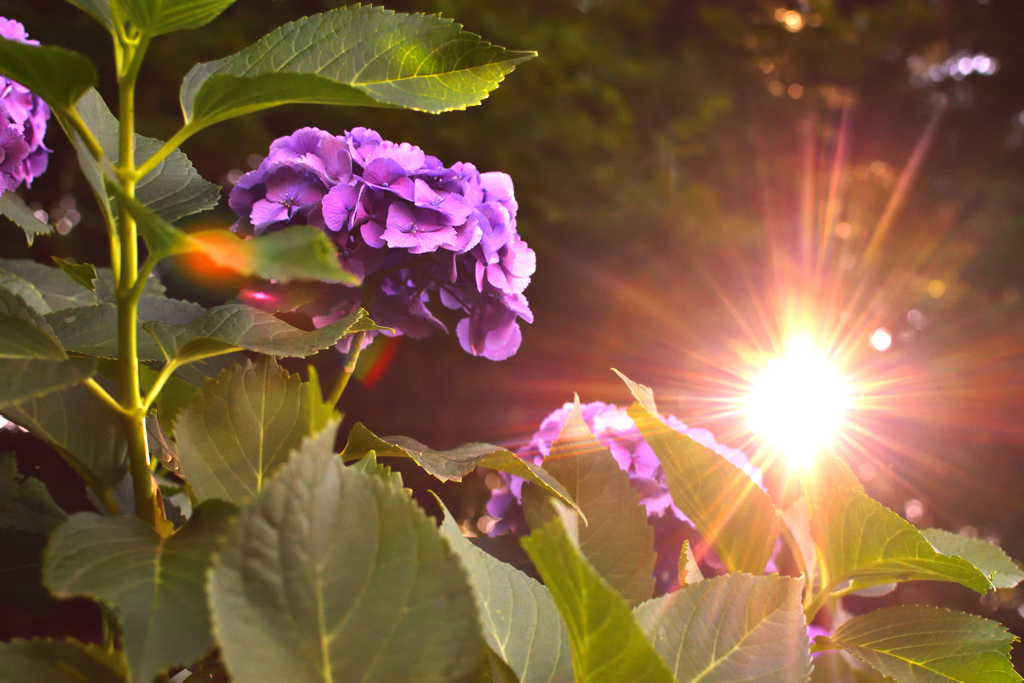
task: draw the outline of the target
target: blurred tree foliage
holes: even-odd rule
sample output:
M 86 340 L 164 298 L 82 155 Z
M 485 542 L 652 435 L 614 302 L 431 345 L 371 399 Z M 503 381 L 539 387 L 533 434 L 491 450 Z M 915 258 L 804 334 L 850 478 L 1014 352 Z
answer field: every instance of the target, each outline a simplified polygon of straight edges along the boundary
M 537 315 L 518 356 L 500 365 L 467 357 L 450 337 L 401 345 L 395 364 L 408 372 L 386 373 L 373 391 L 361 388 L 346 396 L 346 413 L 384 433 L 404 433 L 440 447 L 475 439 L 515 441 L 527 437 L 543 416 L 579 390 L 583 400 L 627 400 L 607 368 L 614 365 L 668 395 L 693 396 L 692 378 L 715 370 L 713 358 L 751 334 L 741 321 L 758 317 L 750 293 L 762 296 L 780 262 L 798 251 L 801 224 L 824 225 L 831 167 L 841 149 L 838 220 L 851 225 L 845 244 L 864 246 L 939 101 L 949 104 L 867 283 L 892 294 L 871 300 L 872 314 L 894 332 L 895 342 L 886 362 L 911 368 L 929 399 L 919 414 L 880 421 L 876 426 L 893 447 L 877 446 L 873 493 L 898 510 L 909 496 L 926 502 L 928 522 L 955 530 L 966 523 L 1001 536 L 1008 553 L 1024 557 L 1024 474 L 1017 463 L 1024 449 L 1020 417 L 1024 402 L 1024 40 L 1024 5 L 1016 0 L 818 0 L 795 2 L 742 0 L 388 0 L 387 8 L 409 12 L 440 12 L 504 47 L 537 50 L 541 57 L 520 67 L 481 107 L 437 117 L 396 111 L 287 107 L 202 132 L 184 146 L 202 175 L 230 187 L 230 172 L 247 170 L 273 139 L 307 124 L 336 132 L 359 125 L 377 128 L 387 139 L 411 141 L 448 162 L 462 160 L 513 175 L 520 207 L 519 230 L 538 253 L 538 274 L 527 292 Z M 232 53 L 288 19 L 338 6 L 322 0 L 240 0 L 210 28 L 159 38 L 142 75 L 139 114 L 142 134 L 166 138 L 179 126 L 178 82 L 193 63 Z M 16 228 L 0 225 L 0 255 L 46 259 L 52 254 L 103 257 L 102 226 L 67 145 L 54 130 L 46 139 L 55 149 L 49 174 L 26 194 L 57 220 L 75 198 L 80 224 L 67 236 L 42 238 L 29 250 Z M 82 50 L 109 68 L 107 37 L 86 15 L 57 0 L 0 0 L 0 14 L 21 20 L 33 38 Z M 960 53 L 997 58 L 995 75 L 942 76 L 935 69 Z M 179 296 L 230 297 L 232 282 L 203 290 L 170 272 Z M 481 486 L 461 501 L 461 515 L 470 514 L 485 494 Z M 662 400 L 663 408 L 690 422 L 696 413 Z M 851 112 L 847 148 L 841 147 L 842 110 Z M 906 315 L 919 309 L 930 323 L 918 329 Z M 328 374 L 338 360 L 329 354 L 318 360 Z M 460 368 L 454 379 L 441 377 L 438 367 Z M 932 281 L 943 282 L 943 296 L 928 294 Z M 110 97 L 116 84 L 104 81 L 100 91 Z M 1016 608 L 1019 599 L 1007 594 L 1003 606 Z M 199 219 L 229 224 L 231 215 Z

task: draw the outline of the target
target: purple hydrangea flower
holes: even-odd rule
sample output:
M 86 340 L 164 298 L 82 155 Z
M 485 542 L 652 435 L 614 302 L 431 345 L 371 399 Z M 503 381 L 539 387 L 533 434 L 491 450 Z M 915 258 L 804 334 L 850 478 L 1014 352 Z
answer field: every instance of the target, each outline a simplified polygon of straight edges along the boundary
M 0 76 L 0 147 L 4 156 L 0 164 L 0 193 L 24 184 L 31 186 L 32 181 L 46 170 L 50 151 L 43 143 L 50 111 L 45 102 L 22 85 Z M 23 25 L 16 21 L 0 17 L 0 37 L 32 45 L 39 45 L 39 41 L 29 40 Z
M 471 164 L 457 163 L 449 167 L 412 144 L 388 142 L 371 129 L 357 128 L 338 136 L 313 128 L 304 128 L 271 143 L 268 155 L 256 170 L 244 174 L 230 193 L 229 205 L 239 217 L 235 230 L 250 229 L 257 234 L 301 223 L 318 226 L 336 243 L 341 266 L 363 279 L 373 292 L 370 314 L 375 321 L 416 339 L 449 329 L 429 308 L 438 299 L 444 307 L 464 314 L 454 329 L 463 348 L 469 353 L 500 361 L 517 352 L 523 336 L 518 321 L 532 322 L 533 315 L 523 294 L 536 268 L 536 255 L 515 231 L 517 206 L 511 178 L 504 173 L 481 173 Z M 298 309 L 312 317 L 315 326 L 322 326 L 352 312 L 363 300 L 356 290 L 338 285 L 327 287 L 320 297 Z M 350 340 L 346 339 L 337 348 L 347 352 Z
M 680 525 L 689 525 L 689 520 L 673 503 L 668 488 L 664 471 L 655 454 L 629 416 L 626 409 L 601 402 L 580 405 L 584 422 L 602 445 L 609 450 L 621 469 L 627 473 L 631 484 L 647 511 L 649 523 L 654 527 L 659 592 L 666 590 L 676 579 L 677 563 L 684 535 L 679 533 Z M 522 507 L 522 487 L 525 482 L 522 478 L 497 471 L 504 484 L 492 490 L 487 506 L 487 514 L 498 520 L 490 532 L 492 536 L 508 533 L 519 535 L 527 533 L 528 529 Z M 573 408 L 574 403 L 567 403 L 546 417 L 528 443 L 516 452 L 519 457 L 539 465 L 550 452 Z M 690 428 L 672 415 L 660 417 L 668 426 L 710 448 L 747 473 L 755 483 L 763 488 L 760 470 L 749 463 L 744 453 L 717 442 L 710 431 L 700 428 Z

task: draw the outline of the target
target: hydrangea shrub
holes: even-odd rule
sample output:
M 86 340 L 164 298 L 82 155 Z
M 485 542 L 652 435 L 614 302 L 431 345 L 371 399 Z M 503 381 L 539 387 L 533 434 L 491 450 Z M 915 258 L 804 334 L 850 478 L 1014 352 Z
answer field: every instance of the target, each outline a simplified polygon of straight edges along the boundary
M 194 66 L 181 84 L 182 128 L 167 142 L 136 135 L 134 105 L 139 70 L 151 41 L 168 32 L 201 28 L 233 3 L 227 0 L 71 0 L 112 33 L 118 85 L 117 118 L 96 90 L 98 72 L 85 55 L 28 40 L 21 23 L 0 18 L 0 211 L 24 230 L 28 241 L 54 228 L 36 219 L 16 191 L 46 171 L 46 127 L 51 114 L 70 138 L 106 223 L 112 266 L 0 260 L 0 414 L 55 447 L 82 479 L 97 512 L 66 514 L 39 480 L 19 474 L 14 454 L 0 453 L 0 523 L 6 566 L 42 567 L 33 590 L 94 600 L 103 614 L 101 643 L 41 638 L 0 643 L 0 681 L 301 681 L 562 682 L 645 681 L 1020 681 L 1008 658 L 1013 639 L 998 622 L 924 605 L 892 607 L 854 616 L 842 609 L 844 595 L 878 595 L 890 584 L 918 580 L 954 582 L 982 594 L 1015 586 L 1024 574 L 996 545 L 935 529 L 919 530 L 867 496 L 850 470 L 834 454 L 822 453 L 795 506 L 783 509 L 744 455 L 657 409 L 652 390 L 623 378 L 636 401 L 628 408 L 575 401 L 552 413 L 519 454 L 479 442 L 440 452 L 405 436 L 380 438 L 364 425 L 353 425 L 341 454 L 335 449 L 341 418 L 335 409 L 368 340 L 377 334 L 421 337 L 447 329 L 438 315 L 449 309 L 460 345 L 470 354 L 498 361 L 516 353 L 532 313 L 523 294 L 537 265 L 534 253 L 519 236 L 512 178 L 462 162 L 447 165 L 412 144 L 390 142 L 366 127 L 335 134 L 307 127 L 274 141 L 260 167 L 241 177 L 227 199 L 238 220 L 232 229 L 185 233 L 174 222 L 218 205 L 220 189 L 202 178 L 178 147 L 203 128 L 284 103 L 401 107 L 436 113 L 478 104 L 516 65 L 535 55 L 495 47 L 446 19 L 355 5 L 290 22 L 235 55 Z M 469 540 L 447 510 L 439 528 L 381 458 L 408 458 L 442 481 L 458 481 L 479 467 L 499 474 L 487 511 L 497 519 L 493 539 Z M 256 281 L 238 300 L 208 309 L 169 297 L 153 272 L 164 258 L 197 252 Z M 344 369 L 326 395 L 314 370 L 292 374 L 277 362 L 335 348 L 345 355 Z M 299 311 L 314 320 L 312 329 L 297 329 L 278 314 Z M 516 567 L 497 557 L 508 542 L 526 553 Z

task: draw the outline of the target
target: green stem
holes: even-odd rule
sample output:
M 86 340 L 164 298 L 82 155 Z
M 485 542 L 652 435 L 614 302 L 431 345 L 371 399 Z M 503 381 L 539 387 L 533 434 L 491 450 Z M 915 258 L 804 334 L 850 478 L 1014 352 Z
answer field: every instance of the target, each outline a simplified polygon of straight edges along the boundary
M 136 503 L 136 514 L 155 528 L 162 515 L 158 502 L 156 484 L 151 474 L 143 401 L 140 388 L 137 331 L 139 290 L 135 286 L 139 278 L 137 226 L 122 201 L 119 210 L 119 231 L 121 258 L 120 276 L 117 289 L 119 356 L 121 402 Z M 139 71 L 149 40 L 143 37 L 137 44 L 125 43 L 125 57 L 130 60 L 119 79 L 120 115 L 118 175 L 126 196 L 134 198 L 136 185 L 135 154 L 135 87 Z
M 337 404 L 340 399 L 356 368 L 366 332 L 358 332 L 353 336 L 349 353 L 344 367 L 328 399 L 328 403 L 333 406 Z
M 83 384 L 112 411 L 121 416 L 125 416 L 126 414 L 122 406 L 100 385 L 93 379 L 84 380 Z
M 196 132 L 190 126 L 190 124 L 186 124 L 176 133 L 157 151 L 138 167 L 136 174 L 137 179 L 141 179 L 151 172 L 165 159 L 186 140 Z

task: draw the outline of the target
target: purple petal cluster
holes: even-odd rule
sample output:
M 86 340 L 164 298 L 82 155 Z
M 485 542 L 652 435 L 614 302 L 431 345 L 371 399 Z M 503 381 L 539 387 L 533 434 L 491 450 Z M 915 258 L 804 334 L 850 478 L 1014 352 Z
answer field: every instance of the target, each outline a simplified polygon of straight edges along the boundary
M 43 143 L 50 112 L 48 105 L 22 85 L 0 76 L 0 193 L 14 189 L 24 183 L 31 187 L 32 180 L 46 171 L 50 151 Z M 0 17 L 0 37 L 32 45 L 39 45 L 38 41 L 28 39 L 27 34 L 22 24 L 16 21 Z
M 655 531 L 655 549 L 659 557 L 656 572 L 666 574 L 659 578 L 659 586 L 668 586 L 675 577 L 675 568 L 683 538 L 679 533 L 681 524 L 690 522 L 673 503 L 667 485 L 665 473 L 657 457 L 629 416 L 626 409 L 600 401 L 581 405 L 582 415 L 587 426 L 602 445 L 609 450 L 621 469 L 627 473 L 631 484 L 647 511 L 649 522 Z M 505 481 L 503 485 L 492 490 L 486 513 L 498 521 L 489 533 L 493 536 L 508 533 L 520 535 L 529 532 L 522 508 L 522 493 L 523 479 L 501 472 L 495 472 Z M 574 403 L 567 403 L 546 417 L 528 443 L 516 453 L 519 457 L 539 465 L 550 452 L 573 408 Z M 713 450 L 748 474 L 755 483 L 763 488 L 760 470 L 751 465 L 743 452 L 718 443 L 710 431 L 700 428 L 690 428 L 672 415 L 658 416 L 670 427 Z
M 304 128 L 271 143 L 269 154 L 256 169 L 242 176 L 230 193 L 229 205 L 239 217 L 236 229 L 250 229 L 256 235 L 291 225 L 308 224 L 321 228 L 336 244 L 341 265 L 364 280 L 364 287 L 374 290 L 369 312 L 375 322 L 417 339 L 448 328 L 428 308 L 435 301 L 465 316 L 456 325 L 457 338 L 468 353 L 502 361 L 517 352 L 522 336 L 518 321 L 532 322 L 533 316 L 523 292 L 536 268 L 536 256 L 516 232 L 517 208 L 511 178 L 502 172 L 480 173 L 473 165 L 461 162 L 448 167 L 412 144 L 388 142 L 372 130 L 358 127 L 337 137 L 315 128 Z M 319 327 L 347 315 L 363 302 L 358 290 L 334 285 L 304 309 Z

